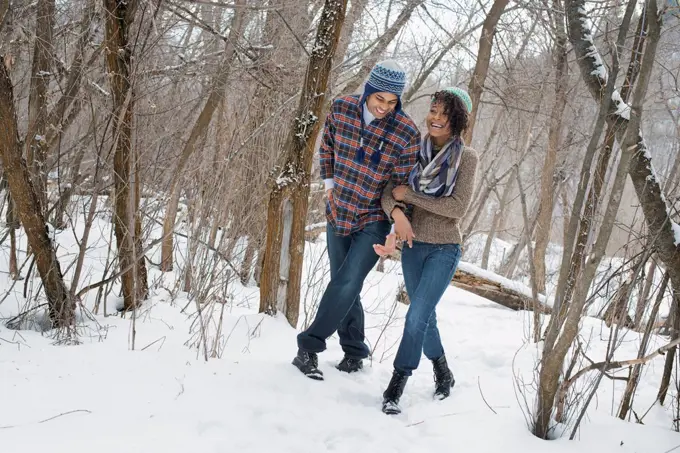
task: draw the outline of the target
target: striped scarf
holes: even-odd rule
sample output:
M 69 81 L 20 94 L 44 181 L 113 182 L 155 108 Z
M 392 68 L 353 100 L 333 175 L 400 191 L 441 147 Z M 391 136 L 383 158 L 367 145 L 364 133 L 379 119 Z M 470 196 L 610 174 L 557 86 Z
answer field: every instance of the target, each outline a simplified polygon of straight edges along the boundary
M 418 158 L 418 162 L 409 175 L 409 185 L 416 192 L 435 197 L 450 196 L 453 192 L 458 174 L 458 170 L 464 146 L 461 136 L 457 136 L 447 142 L 441 150 L 433 158 L 432 142 L 428 133 L 422 141 Z

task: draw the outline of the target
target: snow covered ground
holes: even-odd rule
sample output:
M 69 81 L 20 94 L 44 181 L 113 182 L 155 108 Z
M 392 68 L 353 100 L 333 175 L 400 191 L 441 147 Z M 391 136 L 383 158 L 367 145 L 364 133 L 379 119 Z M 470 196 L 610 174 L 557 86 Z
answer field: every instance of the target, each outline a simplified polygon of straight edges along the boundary
M 332 367 L 342 356 L 335 336 L 319 359 L 327 380 L 319 382 L 305 378 L 290 363 L 296 351 L 295 332 L 284 319 L 257 314 L 258 289 L 231 283 L 232 299 L 225 306 L 220 355 L 205 362 L 195 348 L 188 347 L 196 331 L 193 304 L 182 314 L 188 295 L 162 289 L 171 278 L 152 269 L 153 297 L 136 316 L 135 350 L 131 350 L 132 319 L 101 315 L 80 320 L 81 345 L 57 347 L 50 338 L 32 330 L 12 331 L 0 325 L 0 451 L 10 453 L 91 453 L 260 452 L 431 452 L 440 451 L 526 453 L 575 452 L 660 453 L 680 451 L 680 434 L 672 432 L 672 408 L 653 407 L 644 418 L 644 426 L 614 418 L 624 383 L 604 380 L 574 442 L 567 435 L 553 442 L 533 438 L 526 425 L 526 400 L 532 409 L 536 347 L 528 341 L 532 323 L 528 313 L 517 313 L 454 287 L 448 289 L 437 311 L 445 348 L 457 382 L 449 400 L 432 401 L 433 382 L 430 362 L 425 359 L 407 386 L 400 416 L 386 416 L 380 412 L 381 394 L 388 381 L 407 306 L 393 302 L 400 276 L 400 265 L 388 262 L 385 273 L 373 272 L 364 288 L 368 338 L 374 357 L 359 374 L 344 375 Z M 323 241 L 307 246 L 304 297 L 309 310 L 327 279 Z M 663 368 L 663 356 L 647 366 L 633 406 L 641 417 L 653 404 Z M 110 238 L 105 219 L 99 219 L 87 266 L 90 273 L 84 283 L 95 282 L 105 266 L 106 241 Z M 590 344 L 589 357 L 597 361 L 604 357 L 609 331 L 599 320 L 586 319 L 581 332 Z M 638 334 L 627 332 L 615 357 L 632 358 L 637 354 Z M 0 308 L 4 320 L 22 308 L 17 295 L 24 289 L 22 281 Z M 62 257 L 76 251 L 72 231 L 59 233 Z M 0 258 L 0 287 L 7 288 L 6 248 Z M 213 341 L 216 330 L 211 328 L 207 336 Z M 665 340 L 657 337 L 654 342 L 659 347 Z M 85 302 L 92 307 L 93 294 Z

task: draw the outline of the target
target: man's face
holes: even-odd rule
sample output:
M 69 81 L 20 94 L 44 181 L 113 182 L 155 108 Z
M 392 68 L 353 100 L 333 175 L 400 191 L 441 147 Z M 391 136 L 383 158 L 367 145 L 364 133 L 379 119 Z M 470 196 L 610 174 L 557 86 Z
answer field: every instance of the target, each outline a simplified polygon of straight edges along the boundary
M 382 92 L 378 92 L 372 94 L 367 97 L 367 107 L 371 114 L 378 119 L 382 119 L 383 118 L 395 109 L 398 102 L 398 96 L 392 93 Z

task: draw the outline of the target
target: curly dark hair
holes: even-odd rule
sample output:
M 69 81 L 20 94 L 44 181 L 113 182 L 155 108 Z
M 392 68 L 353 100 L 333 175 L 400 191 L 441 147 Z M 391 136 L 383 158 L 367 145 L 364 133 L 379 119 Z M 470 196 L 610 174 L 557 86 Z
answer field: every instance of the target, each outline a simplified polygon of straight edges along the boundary
M 468 128 L 468 114 L 466 106 L 462 99 L 454 94 L 445 90 L 441 90 L 433 94 L 431 100 L 431 104 L 441 103 L 444 108 L 444 114 L 447 115 L 451 132 L 453 136 L 461 136 L 464 131 Z

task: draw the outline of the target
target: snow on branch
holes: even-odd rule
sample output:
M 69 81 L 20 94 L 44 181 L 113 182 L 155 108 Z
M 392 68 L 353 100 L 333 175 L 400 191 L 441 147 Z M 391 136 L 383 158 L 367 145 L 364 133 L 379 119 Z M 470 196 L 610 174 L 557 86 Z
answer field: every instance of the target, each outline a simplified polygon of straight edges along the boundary
M 592 26 L 588 17 L 588 13 L 582 3 L 576 10 L 575 18 L 580 24 L 580 33 L 576 38 L 578 45 L 582 48 L 580 53 L 577 48 L 577 54 L 582 54 L 582 58 L 589 59 L 589 70 L 588 76 L 595 76 L 595 80 L 590 77 L 586 78 L 589 87 L 599 95 L 608 83 L 609 75 L 603 59 L 594 43 L 592 32 Z M 631 107 L 622 98 L 619 90 L 615 89 L 611 95 L 612 107 L 610 114 L 617 116 L 627 121 L 630 120 L 630 115 Z

